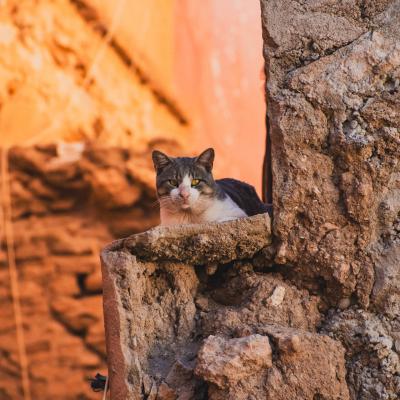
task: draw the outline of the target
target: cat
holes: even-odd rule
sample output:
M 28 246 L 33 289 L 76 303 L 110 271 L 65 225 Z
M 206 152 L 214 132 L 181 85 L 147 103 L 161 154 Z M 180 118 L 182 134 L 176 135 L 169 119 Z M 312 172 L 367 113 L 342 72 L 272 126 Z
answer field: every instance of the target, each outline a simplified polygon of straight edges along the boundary
M 209 148 L 196 157 L 184 157 L 172 158 L 157 150 L 153 150 L 152 157 L 156 174 L 156 183 L 158 200 L 160 205 L 160 213 L 161 225 L 169 225 L 210 222 L 222 222 L 272 211 L 270 206 L 265 205 L 258 196 L 253 186 L 235 179 L 229 178 L 214 180 L 212 171 L 215 154 L 213 149 Z

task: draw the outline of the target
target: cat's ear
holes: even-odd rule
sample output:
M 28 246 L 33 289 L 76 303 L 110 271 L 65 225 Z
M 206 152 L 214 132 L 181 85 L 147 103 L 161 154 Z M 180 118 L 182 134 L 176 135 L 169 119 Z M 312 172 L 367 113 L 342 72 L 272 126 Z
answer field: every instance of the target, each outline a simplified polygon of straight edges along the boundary
M 208 148 L 199 155 L 196 159 L 196 163 L 203 166 L 209 172 L 211 172 L 213 165 L 215 154 L 214 149 L 212 148 Z
M 161 173 L 163 169 L 167 166 L 172 162 L 170 158 L 165 154 L 155 149 L 152 153 L 152 158 L 154 166 L 155 169 L 157 173 Z

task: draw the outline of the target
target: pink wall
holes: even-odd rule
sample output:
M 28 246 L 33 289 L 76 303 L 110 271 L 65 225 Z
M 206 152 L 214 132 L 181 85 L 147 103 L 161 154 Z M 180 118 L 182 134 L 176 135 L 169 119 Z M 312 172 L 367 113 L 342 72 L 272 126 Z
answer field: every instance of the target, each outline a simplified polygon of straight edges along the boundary
M 118 2 L 111 0 L 88 0 L 108 26 L 112 28 L 116 39 L 133 61 L 145 74 L 150 85 L 164 95 L 166 99 L 175 103 L 189 121 L 189 126 L 185 133 L 189 139 L 188 153 L 200 151 L 209 146 L 215 147 L 217 153 L 216 172 L 219 176 L 230 176 L 245 180 L 260 189 L 262 164 L 265 145 L 265 113 L 262 44 L 261 15 L 259 0 L 134 0 Z M 121 10 L 116 6 L 123 3 Z M 165 126 L 166 134 L 170 127 Z
M 261 21 L 259 1 L 239 0 L 176 0 L 174 10 L 174 69 L 173 84 L 179 100 L 189 112 L 190 121 L 193 125 L 194 137 L 192 145 L 197 151 L 212 145 L 216 150 L 216 174 L 220 177 L 230 176 L 247 181 L 255 186 L 260 193 L 261 186 L 262 164 L 265 147 L 265 121 L 266 107 L 264 99 L 264 88 Z

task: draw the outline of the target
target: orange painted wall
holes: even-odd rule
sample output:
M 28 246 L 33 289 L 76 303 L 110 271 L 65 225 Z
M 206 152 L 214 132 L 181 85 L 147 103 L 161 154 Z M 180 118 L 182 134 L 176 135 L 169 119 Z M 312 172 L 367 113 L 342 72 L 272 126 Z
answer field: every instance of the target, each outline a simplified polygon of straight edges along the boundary
M 217 150 L 216 174 L 220 176 L 230 176 L 247 181 L 260 189 L 261 185 L 262 164 L 265 147 L 265 120 L 266 108 L 263 94 L 264 90 L 261 21 L 259 5 L 257 1 L 240 0 L 206 0 L 199 2 L 195 0 L 176 0 L 174 12 L 174 73 L 173 80 L 178 99 L 183 100 L 189 112 L 194 134 L 193 147 L 198 150 L 212 145 Z
M 85 0 L 86 4 L 93 8 L 100 19 L 130 57 L 134 63 L 148 79 L 150 84 L 176 102 L 174 84 L 172 80 L 174 63 L 174 40 L 173 36 L 174 26 L 177 22 L 174 16 L 175 0 Z
M 260 189 L 262 164 L 265 147 L 265 113 L 262 44 L 260 6 L 258 1 L 238 0 L 87 0 L 96 10 L 107 26 L 111 27 L 117 40 L 135 63 L 145 74 L 150 84 L 176 105 L 188 119 L 191 137 L 188 151 L 196 152 L 210 146 L 215 147 L 217 153 L 216 172 L 217 176 L 230 176 L 245 180 Z

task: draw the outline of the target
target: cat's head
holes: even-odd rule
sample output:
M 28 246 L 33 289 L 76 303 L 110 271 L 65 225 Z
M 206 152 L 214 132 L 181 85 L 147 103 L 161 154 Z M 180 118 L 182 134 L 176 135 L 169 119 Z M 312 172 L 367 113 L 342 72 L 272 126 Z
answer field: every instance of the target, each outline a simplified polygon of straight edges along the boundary
M 172 158 L 161 152 L 156 150 L 152 152 L 152 157 L 157 176 L 156 180 L 157 192 L 161 207 L 173 213 L 182 212 L 186 212 L 201 213 L 206 209 L 215 194 L 216 186 L 213 177 L 212 172 L 214 157 L 214 150 L 209 148 L 196 157 L 191 158 L 185 157 Z

